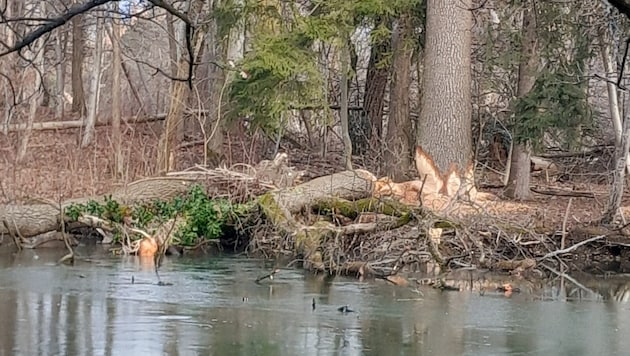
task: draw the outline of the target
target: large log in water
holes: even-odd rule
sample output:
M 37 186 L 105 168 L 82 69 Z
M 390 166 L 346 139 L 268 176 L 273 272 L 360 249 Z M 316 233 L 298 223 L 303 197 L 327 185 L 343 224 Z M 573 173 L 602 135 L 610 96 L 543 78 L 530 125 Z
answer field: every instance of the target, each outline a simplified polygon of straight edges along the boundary
M 7 225 L 13 233 L 17 232 L 24 237 L 30 237 L 60 229 L 60 213 L 58 204 L 52 202 L 40 204 L 18 205 L 14 204 L 0 205 L 0 234 L 8 234 Z M 109 196 L 114 200 L 122 204 L 134 204 L 153 201 L 157 199 L 166 200 L 185 193 L 191 188 L 194 180 L 171 177 L 158 177 L 136 181 L 107 195 L 67 200 L 60 204 L 65 208 L 72 204 L 86 203 L 91 200 L 102 202 Z

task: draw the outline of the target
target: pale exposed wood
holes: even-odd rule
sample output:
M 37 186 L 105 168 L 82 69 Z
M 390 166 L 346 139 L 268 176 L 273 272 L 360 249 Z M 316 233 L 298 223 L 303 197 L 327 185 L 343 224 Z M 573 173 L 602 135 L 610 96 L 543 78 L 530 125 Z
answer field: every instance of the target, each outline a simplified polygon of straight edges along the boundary
M 460 187 L 467 191 L 473 188 L 471 116 L 472 112 L 471 95 L 471 72 L 472 14 L 472 0 L 427 0 L 426 34 L 425 36 L 423 84 L 417 141 L 420 145 L 416 150 L 416 167 L 421 179 L 428 175 L 427 182 L 438 189 L 437 193 L 452 195 L 458 192 Z

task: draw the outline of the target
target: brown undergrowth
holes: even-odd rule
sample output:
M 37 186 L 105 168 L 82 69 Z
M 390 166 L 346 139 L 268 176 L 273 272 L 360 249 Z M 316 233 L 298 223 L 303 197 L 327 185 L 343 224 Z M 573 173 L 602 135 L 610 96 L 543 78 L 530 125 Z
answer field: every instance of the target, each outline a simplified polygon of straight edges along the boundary
M 436 258 L 429 230 L 439 227 L 442 231 L 438 239 L 440 256 L 448 267 L 495 266 L 501 261 L 534 259 L 544 263 L 548 258 L 555 264 L 566 264 L 554 255 L 541 259 L 546 255 L 580 242 L 568 236 L 562 246 L 563 233 L 598 219 L 606 203 L 608 186 L 598 180 L 560 183 L 539 175 L 532 183 L 543 191 L 552 188 L 566 192 L 577 191 L 590 193 L 591 197 L 573 197 L 554 194 L 533 194 L 530 201 L 518 202 L 501 199 L 501 189 L 481 189 L 487 193 L 493 193 L 497 198 L 473 202 L 459 202 L 440 214 L 425 215 L 419 210 L 413 214 L 414 222 L 392 229 L 384 229 L 364 234 L 338 236 L 323 243 L 324 259 L 338 270 L 346 268 L 346 272 L 390 274 L 402 265 L 415 269 L 426 262 Z M 127 176 L 116 180 L 112 174 L 113 160 L 108 128 L 97 127 L 95 144 L 85 149 L 77 148 L 81 132 L 77 129 L 34 132 L 29 145 L 27 156 L 23 163 L 15 163 L 15 148 L 18 135 L 0 136 L 0 182 L 2 202 L 24 202 L 30 199 L 43 198 L 55 201 L 106 193 L 123 184 L 153 175 L 159 125 L 147 123 L 125 128 L 124 150 Z M 305 171 L 304 180 L 342 170 L 343 162 L 340 149 L 332 149 L 326 157 L 303 150 L 286 149 L 292 167 Z M 229 136 L 224 147 L 228 166 L 243 163 L 253 166 L 263 158 L 269 158 L 273 150 L 261 140 L 237 136 Z M 291 237 L 278 235 L 263 221 L 247 221 L 249 233 L 262 237 L 249 247 L 268 256 L 291 252 L 292 247 Z M 184 145 L 179 151 L 179 168 L 184 169 L 201 163 L 202 145 L 193 143 Z M 240 195 L 242 199 L 256 195 L 245 182 L 238 187 L 227 183 L 217 189 L 217 194 Z M 358 160 L 370 171 L 376 172 L 376 161 Z M 361 221 L 342 221 L 345 217 L 331 216 L 338 225 Z M 614 247 L 610 242 L 601 242 L 595 249 Z M 629 203 L 625 198 L 622 211 L 627 215 Z M 194 142 L 196 138 L 189 138 L 187 142 Z

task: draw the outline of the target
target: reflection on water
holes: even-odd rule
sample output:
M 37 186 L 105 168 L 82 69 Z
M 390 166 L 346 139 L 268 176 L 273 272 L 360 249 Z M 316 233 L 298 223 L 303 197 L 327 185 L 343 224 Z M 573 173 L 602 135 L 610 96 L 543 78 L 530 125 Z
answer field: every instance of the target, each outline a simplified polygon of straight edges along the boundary
M 2 321 L 0 332 L 0 355 L 390 355 L 563 355 L 626 354 L 630 346 L 630 314 L 628 305 L 611 302 L 571 302 L 541 301 L 538 297 L 524 293 L 505 298 L 498 294 L 481 296 L 470 292 L 439 292 L 429 288 L 421 289 L 422 296 L 407 288 L 394 287 L 383 283 L 339 279 L 329 282 L 317 277 L 306 276 L 298 270 L 282 270 L 271 283 L 256 285 L 253 280 L 271 267 L 259 261 L 235 259 L 167 259 L 161 271 L 161 278 L 174 286 L 157 286 L 154 271 L 136 258 L 95 257 L 89 262 L 79 262 L 74 266 L 53 266 L 60 253 L 42 250 L 0 256 L 0 314 Z M 357 313 L 341 314 L 335 309 L 344 304 L 350 304 Z M 316 310 L 311 310 L 313 297 L 316 301 Z

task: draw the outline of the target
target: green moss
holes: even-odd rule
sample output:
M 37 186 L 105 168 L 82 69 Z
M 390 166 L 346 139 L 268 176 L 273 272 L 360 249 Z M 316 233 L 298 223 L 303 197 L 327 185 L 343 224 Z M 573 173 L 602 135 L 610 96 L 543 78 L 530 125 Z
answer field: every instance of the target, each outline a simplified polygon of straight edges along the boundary
M 350 201 L 339 198 L 331 198 L 329 199 L 321 200 L 315 203 L 312 208 L 320 214 L 331 214 L 333 211 L 351 219 L 357 218 L 360 213 L 367 212 L 379 213 L 392 216 L 403 217 L 410 214 L 411 208 L 405 205 L 395 201 L 386 200 L 382 200 L 374 198 L 367 198 L 354 201 Z
M 92 215 L 111 222 L 116 226 L 130 225 L 149 232 L 176 216 L 182 217 L 178 226 L 173 232 L 174 242 L 186 246 L 196 245 L 202 240 L 211 240 L 221 237 L 226 227 L 234 225 L 240 217 L 246 215 L 252 208 L 252 204 L 234 204 L 227 200 L 209 198 L 202 186 L 194 186 L 187 194 L 167 201 L 159 200 L 147 203 L 130 206 L 121 204 L 110 197 L 106 197 L 104 202 L 90 201 L 85 204 L 74 204 L 66 207 L 66 214 L 71 221 L 76 221 L 82 214 Z M 115 240 L 121 236 L 121 231 L 114 231 Z
M 258 198 L 258 204 L 262 210 L 267 219 L 271 221 L 273 225 L 277 226 L 287 224 L 287 218 L 275 199 L 273 193 L 269 192 Z

